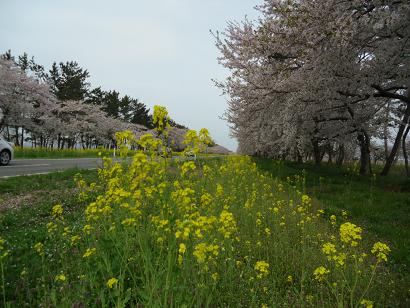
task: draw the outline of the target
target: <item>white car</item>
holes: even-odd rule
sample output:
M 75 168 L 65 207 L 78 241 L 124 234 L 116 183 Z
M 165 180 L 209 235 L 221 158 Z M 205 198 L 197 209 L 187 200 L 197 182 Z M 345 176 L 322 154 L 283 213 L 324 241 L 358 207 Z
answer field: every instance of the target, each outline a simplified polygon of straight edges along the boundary
M 10 160 L 13 158 L 14 152 L 13 147 L 13 143 L 8 142 L 4 139 L 1 136 L 0 138 L 0 166 L 4 166 L 9 164 Z

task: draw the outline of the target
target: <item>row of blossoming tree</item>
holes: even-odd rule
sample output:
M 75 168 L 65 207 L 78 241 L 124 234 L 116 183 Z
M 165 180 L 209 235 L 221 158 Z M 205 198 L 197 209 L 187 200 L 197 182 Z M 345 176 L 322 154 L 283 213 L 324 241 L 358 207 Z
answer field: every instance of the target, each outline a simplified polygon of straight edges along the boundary
M 371 144 L 380 146 L 385 165 L 382 174 L 388 173 L 401 147 L 406 158 L 406 137 L 410 129 L 409 119 L 410 115 L 410 3 L 406 1 L 364 1 L 360 0 L 346 1 L 331 0 L 315 1 L 296 1 L 266 0 L 257 8 L 262 16 L 255 21 L 230 22 L 224 33 L 215 33 L 216 45 L 221 52 L 220 63 L 231 71 L 231 75 L 224 81 L 216 81 L 217 85 L 229 96 L 229 106 L 225 117 L 231 125 L 233 135 L 239 140 L 239 150 L 244 153 L 274 157 L 283 157 L 302 160 L 311 158 L 319 164 L 324 155 L 341 163 L 347 157 L 360 153 L 360 170 L 363 175 L 370 172 Z M 392 148 L 388 146 L 390 137 L 393 142 Z
M 76 62 L 54 63 L 49 72 L 45 71 L 44 67 L 35 63 L 34 58 L 29 59 L 26 53 L 16 59 L 8 52 L 0 57 L 0 133 L 17 145 L 23 146 L 28 140 L 34 147 L 65 148 L 72 148 L 76 147 L 89 148 L 100 146 L 109 147 L 113 145 L 115 132 L 126 130 L 131 130 L 138 134 L 154 126 L 149 110 L 143 103 L 127 95 L 121 97 L 117 91 L 104 91 L 99 87 L 91 89 L 88 81 L 89 75 L 88 71 L 81 68 Z M 182 126 L 169 119 L 170 124 L 181 128 Z

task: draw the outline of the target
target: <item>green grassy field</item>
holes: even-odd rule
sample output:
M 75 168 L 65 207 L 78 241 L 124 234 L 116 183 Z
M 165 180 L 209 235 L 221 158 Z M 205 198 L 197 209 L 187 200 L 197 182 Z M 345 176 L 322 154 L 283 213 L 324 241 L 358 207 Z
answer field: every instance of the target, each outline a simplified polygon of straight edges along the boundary
M 3 245 L 9 254 L 3 261 L 3 305 L 90 306 L 147 306 L 188 307 L 199 306 L 274 307 L 278 306 L 299 307 L 335 306 L 358 307 L 363 299 L 373 300 L 377 306 L 407 306 L 409 302 L 408 249 L 409 201 L 408 180 L 397 175 L 388 178 L 358 177 L 354 171 L 328 166 L 303 165 L 257 160 L 255 165 L 243 158 L 216 158 L 185 162 L 146 161 L 141 155 L 131 166 L 110 165 L 97 177 L 97 171 L 70 170 L 62 173 L 0 180 L 0 236 L 7 241 Z M 339 226 L 352 222 L 362 227 L 362 238 L 357 247 L 339 237 Z M 375 241 L 387 242 L 392 250 L 387 262 L 374 257 L 370 250 Z M 324 243 L 333 243 L 337 250 L 332 259 L 322 251 Z M 334 213 L 338 218 L 334 225 L 328 220 Z M 368 256 L 361 261 L 355 258 L 365 252 Z M 82 173 L 82 180 L 77 175 L 77 187 L 73 180 L 76 173 Z M 348 218 L 343 217 L 342 210 L 347 210 Z M 324 265 L 325 271 L 314 273 Z
M 38 147 L 36 148 L 20 147 L 14 147 L 14 154 L 16 159 L 31 158 L 73 158 L 90 157 L 109 156 L 113 156 L 113 150 L 101 149 L 58 149 L 42 148 Z
M 404 169 L 399 167 L 394 168 L 389 176 L 383 177 L 377 175 L 365 177 L 357 174 L 352 166 L 342 168 L 332 165 L 315 166 L 314 164 L 301 164 L 290 162 L 279 164 L 273 161 L 261 159 L 257 161 L 259 167 L 286 181 L 288 177 L 300 174 L 305 170 L 306 178 L 306 192 L 317 200 L 327 211 L 329 215 L 333 214 L 340 215 L 342 210 L 346 210 L 353 221 L 363 226 L 366 231 L 376 238 L 387 240 L 394 248 L 391 260 L 403 270 L 410 271 L 410 178 L 406 177 Z M 380 167 L 376 165 L 374 172 L 379 172 Z

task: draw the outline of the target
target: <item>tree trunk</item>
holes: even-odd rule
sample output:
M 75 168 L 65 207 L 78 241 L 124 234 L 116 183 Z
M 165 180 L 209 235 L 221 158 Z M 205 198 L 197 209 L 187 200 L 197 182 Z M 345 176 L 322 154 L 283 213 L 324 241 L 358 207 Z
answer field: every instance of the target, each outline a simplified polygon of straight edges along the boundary
M 9 126 L 8 125 L 6 126 L 7 140 L 10 141 L 10 137 Z
M 21 144 L 20 142 L 22 148 L 24 145 L 24 127 L 22 127 L 21 140 Z
M 406 146 L 406 139 L 408 134 L 410 130 L 410 122 L 407 126 L 407 127 L 402 138 L 402 150 L 405 163 L 406 174 L 409 178 L 410 176 L 410 172 L 408 162 L 408 158 Z
M 360 130 L 357 137 L 359 143 L 360 149 L 360 174 L 363 175 L 370 174 L 371 170 L 370 161 L 370 139 L 368 135 L 365 130 Z
M 329 142 L 326 147 L 326 149 L 328 156 L 328 164 L 331 164 L 333 161 L 333 145 Z
M 315 163 L 316 165 L 320 165 L 321 161 L 323 157 L 321 154 L 321 153 L 318 140 L 317 138 L 312 138 L 313 152 Z
M 384 148 L 385 160 L 387 160 L 389 155 L 388 146 L 388 125 L 390 110 L 390 102 L 387 103 L 387 108 L 385 120 L 383 124 L 383 132 Z
M 339 145 L 337 160 L 336 158 L 336 163 L 339 167 L 340 166 L 343 164 L 345 154 L 344 145 L 342 144 Z
M 299 163 L 303 163 L 303 159 L 302 155 L 298 149 L 296 147 L 297 161 Z M 207 149 L 206 150 L 207 152 Z
M 20 146 L 19 141 L 19 135 L 18 128 L 17 126 L 13 127 L 15 128 L 15 140 L 16 144 L 14 145 L 19 146 Z
M 382 177 L 383 176 L 387 175 L 393 164 L 400 144 L 401 139 L 402 139 L 405 128 L 409 120 L 410 114 L 410 104 L 407 104 L 403 118 L 403 119 L 399 127 L 399 130 L 396 136 L 395 141 L 389 156 L 381 173 Z

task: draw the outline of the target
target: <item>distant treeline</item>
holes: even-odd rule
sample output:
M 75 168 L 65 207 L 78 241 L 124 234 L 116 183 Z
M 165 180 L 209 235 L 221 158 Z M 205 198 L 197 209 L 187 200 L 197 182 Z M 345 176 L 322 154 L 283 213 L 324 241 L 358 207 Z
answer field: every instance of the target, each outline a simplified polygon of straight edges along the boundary
M 152 116 L 148 107 L 137 99 L 127 95 L 121 96 L 119 92 L 115 90 L 106 91 L 99 87 L 92 88 L 89 80 L 90 76 L 89 72 L 74 61 L 53 63 L 49 71 L 35 61 L 34 57 L 29 57 L 27 53 L 14 57 L 10 50 L 1 56 L 0 75 L 0 132 L 19 146 L 26 142 L 32 142 L 33 146 L 72 148 L 79 143 L 85 148 L 100 146 L 108 146 L 113 142 L 112 138 L 115 131 L 126 129 L 138 130 L 138 125 L 143 125 L 149 129 L 153 128 Z M 185 128 L 185 127 L 170 119 L 171 126 Z

